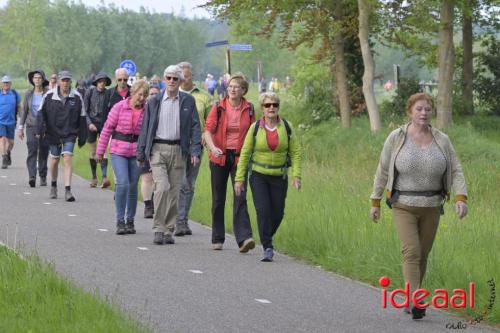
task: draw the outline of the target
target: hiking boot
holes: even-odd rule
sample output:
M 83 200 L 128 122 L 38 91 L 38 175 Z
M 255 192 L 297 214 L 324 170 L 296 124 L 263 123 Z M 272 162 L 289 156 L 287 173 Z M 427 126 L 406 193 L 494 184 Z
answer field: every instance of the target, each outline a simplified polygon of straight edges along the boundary
M 274 253 L 272 248 L 267 248 L 264 250 L 264 254 L 262 259 L 260 260 L 263 262 L 272 262 L 273 260 Z
M 212 244 L 212 249 L 215 250 L 222 250 L 223 248 L 223 244 L 221 243 L 216 243 Z
M 98 183 L 98 182 L 97 178 L 92 178 L 90 185 L 91 188 L 96 188 Z
M 174 244 L 175 242 L 175 241 L 172 235 L 170 234 L 164 234 L 164 244 Z
M 104 177 L 103 180 L 102 184 L 102 188 L 105 189 L 109 187 L 110 187 L 111 184 L 108 178 L 106 177 Z
M 125 235 L 127 233 L 125 223 L 122 221 L 117 223 L 117 227 L 116 234 L 119 235 Z
M 6 157 L 7 155 L 7 164 L 9 167 L 12 163 L 11 157 L 11 153 L 12 152 L 8 151 Z
M 151 207 L 145 206 L 144 211 L 144 218 L 153 218 L 154 216 L 154 208 L 152 205 Z
M 244 241 L 239 249 L 239 252 L 242 253 L 246 253 L 250 250 L 254 248 L 255 248 L 255 241 L 251 238 L 249 238 Z
M 47 181 L 46 177 L 40 177 L 40 186 L 47 186 Z
M 417 320 L 422 319 L 425 315 L 425 307 L 424 309 L 420 309 L 414 306 L 412 306 L 411 311 L 413 320 Z
M 29 181 L 29 185 L 32 189 L 33 188 L 36 186 L 36 179 L 34 178 L 30 178 Z
M 65 192 L 65 200 L 68 202 L 74 202 L 76 200 L 74 196 L 72 195 L 71 191 L 67 190 Z
M 3 169 L 7 169 L 8 163 L 7 159 L 7 155 L 2 155 L 2 164 L 1 168 Z
M 184 225 L 184 234 L 187 235 L 192 235 L 192 231 L 189 226 L 187 222 Z
M 136 234 L 136 231 L 134 226 L 134 222 L 133 220 L 131 221 L 127 221 L 126 226 L 125 224 L 126 233 L 129 234 Z
M 50 197 L 52 199 L 57 199 L 57 187 L 52 186 L 50 190 L 49 198 Z
M 155 232 L 154 235 L 154 239 L 153 243 L 159 245 L 164 245 L 164 236 L 163 232 Z

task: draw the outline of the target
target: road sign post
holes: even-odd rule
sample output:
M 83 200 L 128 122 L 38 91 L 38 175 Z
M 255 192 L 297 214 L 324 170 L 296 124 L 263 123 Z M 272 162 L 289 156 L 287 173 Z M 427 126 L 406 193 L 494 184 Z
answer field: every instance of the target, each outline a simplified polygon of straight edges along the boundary
M 127 59 L 125 60 L 123 60 L 120 64 L 120 68 L 125 68 L 127 71 L 129 76 L 131 76 L 135 75 L 137 71 L 137 67 L 135 63 L 131 60 Z
M 250 44 L 229 44 L 228 40 L 220 40 L 216 41 L 207 42 L 204 47 L 213 47 L 225 45 L 228 45 L 226 52 L 226 72 L 231 75 L 231 67 L 230 50 L 245 51 L 251 51 L 252 49 L 252 45 Z

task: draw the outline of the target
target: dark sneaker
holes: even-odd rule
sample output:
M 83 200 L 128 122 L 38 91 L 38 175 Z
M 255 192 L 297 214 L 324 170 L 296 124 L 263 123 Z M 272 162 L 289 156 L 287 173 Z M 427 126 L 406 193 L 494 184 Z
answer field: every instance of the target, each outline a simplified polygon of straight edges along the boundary
M 272 248 L 267 248 L 264 250 L 264 254 L 262 259 L 260 260 L 263 262 L 272 262 L 273 260 L 274 253 Z
M 153 218 L 154 216 L 154 207 L 152 206 L 150 207 L 145 207 L 144 210 L 144 218 Z
M 126 229 L 126 233 L 129 234 L 136 234 L 135 226 L 134 225 L 134 221 L 127 221 L 125 228 Z
M 52 199 L 56 199 L 57 197 L 57 187 L 51 187 L 49 197 Z
M 74 202 L 76 200 L 74 196 L 72 195 L 71 191 L 65 191 L 65 200 L 68 202 Z
M 412 319 L 415 320 L 419 320 L 426 316 L 425 315 L 426 310 L 425 308 L 421 309 L 418 308 L 414 306 L 411 307 Z
M 189 227 L 188 223 L 186 222 L 184 226 L 185 230 L 184 228 L 184 234 L 187 235 L 192 235 L 192 231 Z
M 7 164 L 9 167 L 12 163 L 11 157 L 11 153 L 12 152 L 8 151 L 6 157 L 7 155 Z
M 242 253 L 246 253 L 250 250 L 254 248 L 255 248 L 255 241 L 251 238 L 247 239 L 242 243 L 242 244 L 239 250 L 241 254 Z
M 47 186 L 47 181 L 46 177 L 40 177 L 40 186 Z
M 32 189 L 33 188 L 36 186 L 36 179 L 34 178 L 30 178 L 29 181 L 29 185 Z
M 3 155 L 2 158 L 2 164 L 1 168 L 3 169 L 7 169 L 8 165 L 7 155 Z
M 164 245 L 164 236 L 163 232 L 155 232 L 154 235 L 154 239 L 153 243 L 159 245 Z
M 175 241 L 172 235 L 170 234 L 164 234 L 164 243 L 167 244 L 174 244 L 175 242 Z
M 182 223 L 178 223 L 177 225 L 176 223 L 175 231 L 174 235 L 180 237 L 184 236 L 186 233 L 185 234 L 186 229 L 184 224 Z
M 127 233 L 125 223 L 123 222 L 119 222 L 117 223 L 117 227 L 116 234 L 119 235 L 125 235 Z

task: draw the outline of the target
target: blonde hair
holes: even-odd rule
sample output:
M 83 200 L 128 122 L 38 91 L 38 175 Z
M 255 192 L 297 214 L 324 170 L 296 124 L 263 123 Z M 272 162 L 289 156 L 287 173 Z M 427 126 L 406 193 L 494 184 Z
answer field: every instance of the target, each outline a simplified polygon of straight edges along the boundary
M 248 82 L 245 76 L 240 72 L 238 72 L 231 76 L 228 82 L 228 87 L 230 83 L 230 82 L 234 80 L 239 84 L 243 91 L 243 96 L 248 92 L 249 86 Z
M 263 105 L 265 100 L 268 99 L 272 100 L 271 101 L 279 104 L 280 102 L 279 96 L 276 93 L 272 92 L 263 92 L 259 97 L 259 103 L 261 106 Z
M 131 96 L 132 95 L 133 95 L 141 89 L 143 89 L 144 95 L 147 96 L 149 95 L 149 89 L 150 87 L 148 83 L 144 80 L 137 80 L 132 86 L 130 89 Z

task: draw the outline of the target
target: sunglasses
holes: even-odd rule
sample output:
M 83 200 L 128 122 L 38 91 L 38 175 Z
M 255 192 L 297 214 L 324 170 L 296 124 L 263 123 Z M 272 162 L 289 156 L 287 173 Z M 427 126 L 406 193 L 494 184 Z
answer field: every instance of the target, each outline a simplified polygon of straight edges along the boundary
M 166 81 L 174 80 L 172 81 L 176 82 L 180 79 L 178 77 L 166 76 L 165 77 Z
M 116 80 L 119 82 L 127 81 L 129 80 L 125 78 L 121 78 Z
M 280 104 L 278 103 L 266 103 L 262 105 L 262 106 L 266 108 L 270 108 L 272 106 L 276 108 L 279 108 Z

